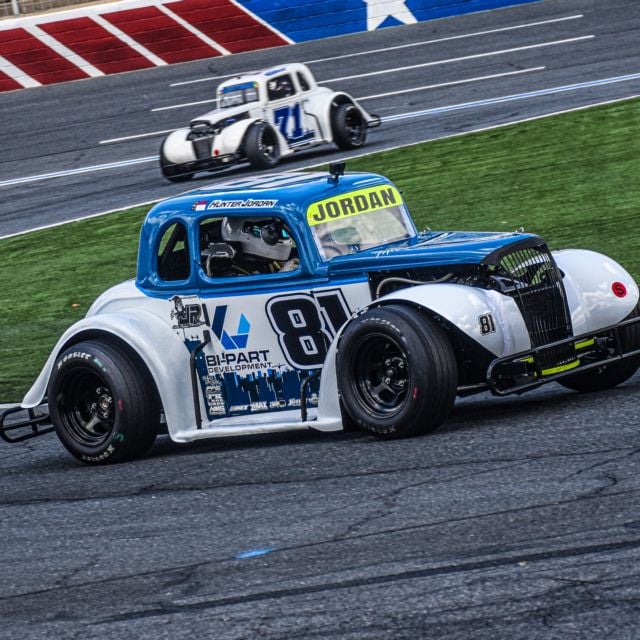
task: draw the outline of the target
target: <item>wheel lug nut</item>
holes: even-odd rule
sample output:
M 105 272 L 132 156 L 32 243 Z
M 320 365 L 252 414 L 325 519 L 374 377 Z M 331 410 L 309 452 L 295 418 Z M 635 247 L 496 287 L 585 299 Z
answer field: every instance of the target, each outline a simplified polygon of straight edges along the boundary
M 386 384 L 390 384 L 391 380 L 389 377 L 385 377 L 384 379 L 384 383 Z
M 391 360 L 390 359 L 386 359 L 385 362 L 385 366 L 389 366 L 391 364 Z
M 400 387 L 404 387 L 405 386 L 405 382 L 404 380 L 400 380 L 399 382 L 398 380 L 398 384 Z

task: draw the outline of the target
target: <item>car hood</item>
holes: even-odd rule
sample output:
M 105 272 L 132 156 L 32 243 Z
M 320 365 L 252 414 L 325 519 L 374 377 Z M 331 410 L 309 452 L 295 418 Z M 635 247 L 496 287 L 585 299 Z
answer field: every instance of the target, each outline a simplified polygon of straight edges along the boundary
M 256 102 L 227 108 L 212 110 L 190 121 L 191 127 L 195 124 L 202 123 L 214 124 L 223 119 L 236 116 L 248 112 L 252 107 L 254 108 L 260 105 Z
M 519 233 L 481 232 L 428 232 L 402 242 L 382 246 L 356 253 L 333 258 L 328 264 L 329 273 L 334 275 L 359 272 L 461 264 L 480 264 L 492 253 L 527 240 L 540 240 L 536 235 Z

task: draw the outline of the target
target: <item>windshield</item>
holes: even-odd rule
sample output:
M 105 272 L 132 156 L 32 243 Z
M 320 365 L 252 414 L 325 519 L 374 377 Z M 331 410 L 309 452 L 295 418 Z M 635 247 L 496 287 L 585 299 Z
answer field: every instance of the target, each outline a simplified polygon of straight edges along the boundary
M 224 87 L 219 91 L 218 106 L 223 108 L 246 104 L 252 102 L 259 100 L 258 82 L 248 82 L 236 85 L 231 85 Z
M 381 185 L 348 193 L 311 204 L 307 212 L 307 221 L 310 226 L 316 244 L 323 259 L 329 260 L 339 255 L 359 252 L 389 243 L 409 238 L 415 236 L 415 229 L 399 192 L 392 185 Z

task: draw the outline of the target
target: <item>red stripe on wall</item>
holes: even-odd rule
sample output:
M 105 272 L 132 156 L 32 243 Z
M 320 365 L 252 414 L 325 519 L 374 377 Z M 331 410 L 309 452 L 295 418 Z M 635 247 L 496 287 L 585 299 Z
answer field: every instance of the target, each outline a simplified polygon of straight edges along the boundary
M 22 85 L 12 78 L 0 70 L 0 92 L 8 91 L 22 88 Z
M 151 51 L 169 63 L 183 62 L 220 55 L 220 53 L 205 43 L 173 19 L 154 6 L 140 8 L 103 14 L 103 17 Z
M 183 0 L 179 2 L 166 4 L 166 8 L 172 11 L 233 53 L 248 51 L 286 44 L 286 41 L 238 7 L 227 0 Z
M 39 24 L 41 28 L 105 74 L 149 68 L 155 66 L 152 62 L 88 17 Z
M 2 38 L 0 42 L 0 55 L 4 56 L 7 60 L 26 74 L 43 84 L 50 84 L 64 81 L 80 79 L 88 77 L 86 73 L 22 28 L 17 28 L 2 32 Z

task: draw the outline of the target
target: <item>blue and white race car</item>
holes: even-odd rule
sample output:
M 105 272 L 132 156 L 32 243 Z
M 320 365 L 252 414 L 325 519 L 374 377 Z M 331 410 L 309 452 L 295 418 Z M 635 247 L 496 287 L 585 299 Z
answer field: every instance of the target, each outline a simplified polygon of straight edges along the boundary
M 499 395 L 523 392 L 554 380 L 578 392 L 605 389 L 627 380 L 640 366 L 639 289 L 630 275 L 612 259 L 591 251 L 571 249 L 551 253 L 540 236 L 524 233 L 417 231 L 398 189 L 383 176 L 366 173 L 343 174 L 344 165 L 334 164 L 330 173 L 286 173 L 234 180 L 198 189 L 154 206 L 142 226 L 136 279 L 113 287 L 96 300 L 86 316 L 63 334 L 21 406 L 31 415 L 16 424 L 6 412 L 0 419 L 0 435 L 9 442 L 33 436 L 54 428 L 65 447 L 80 460 L 94 464 L 142 456 L 163 427 L 176 443 L 221 436 L 305 429 L 332 431 L 357 427 L 384 439 L 432 432 L 448 417 L 457 396 L 488 390 Z
M 348 93 L 318 86 L 310 70 L 302 63 L 293 63 L 232 78 L 217 87 L 217 108 L 192 120 L 190 126 L 172 131 L 163 142 L 160 151 L 160 167 L 165 178 L 175 183 L 191 179 L 195 173 L 223 168 L 242 162 L 247 162 L 257 169 L 275 168 L 281 158 L 300 150 L 331 142 L 341 149 L 355 149 L 364 145 L 368 128 L 378 127 L 381 119 L 370 114 Z

